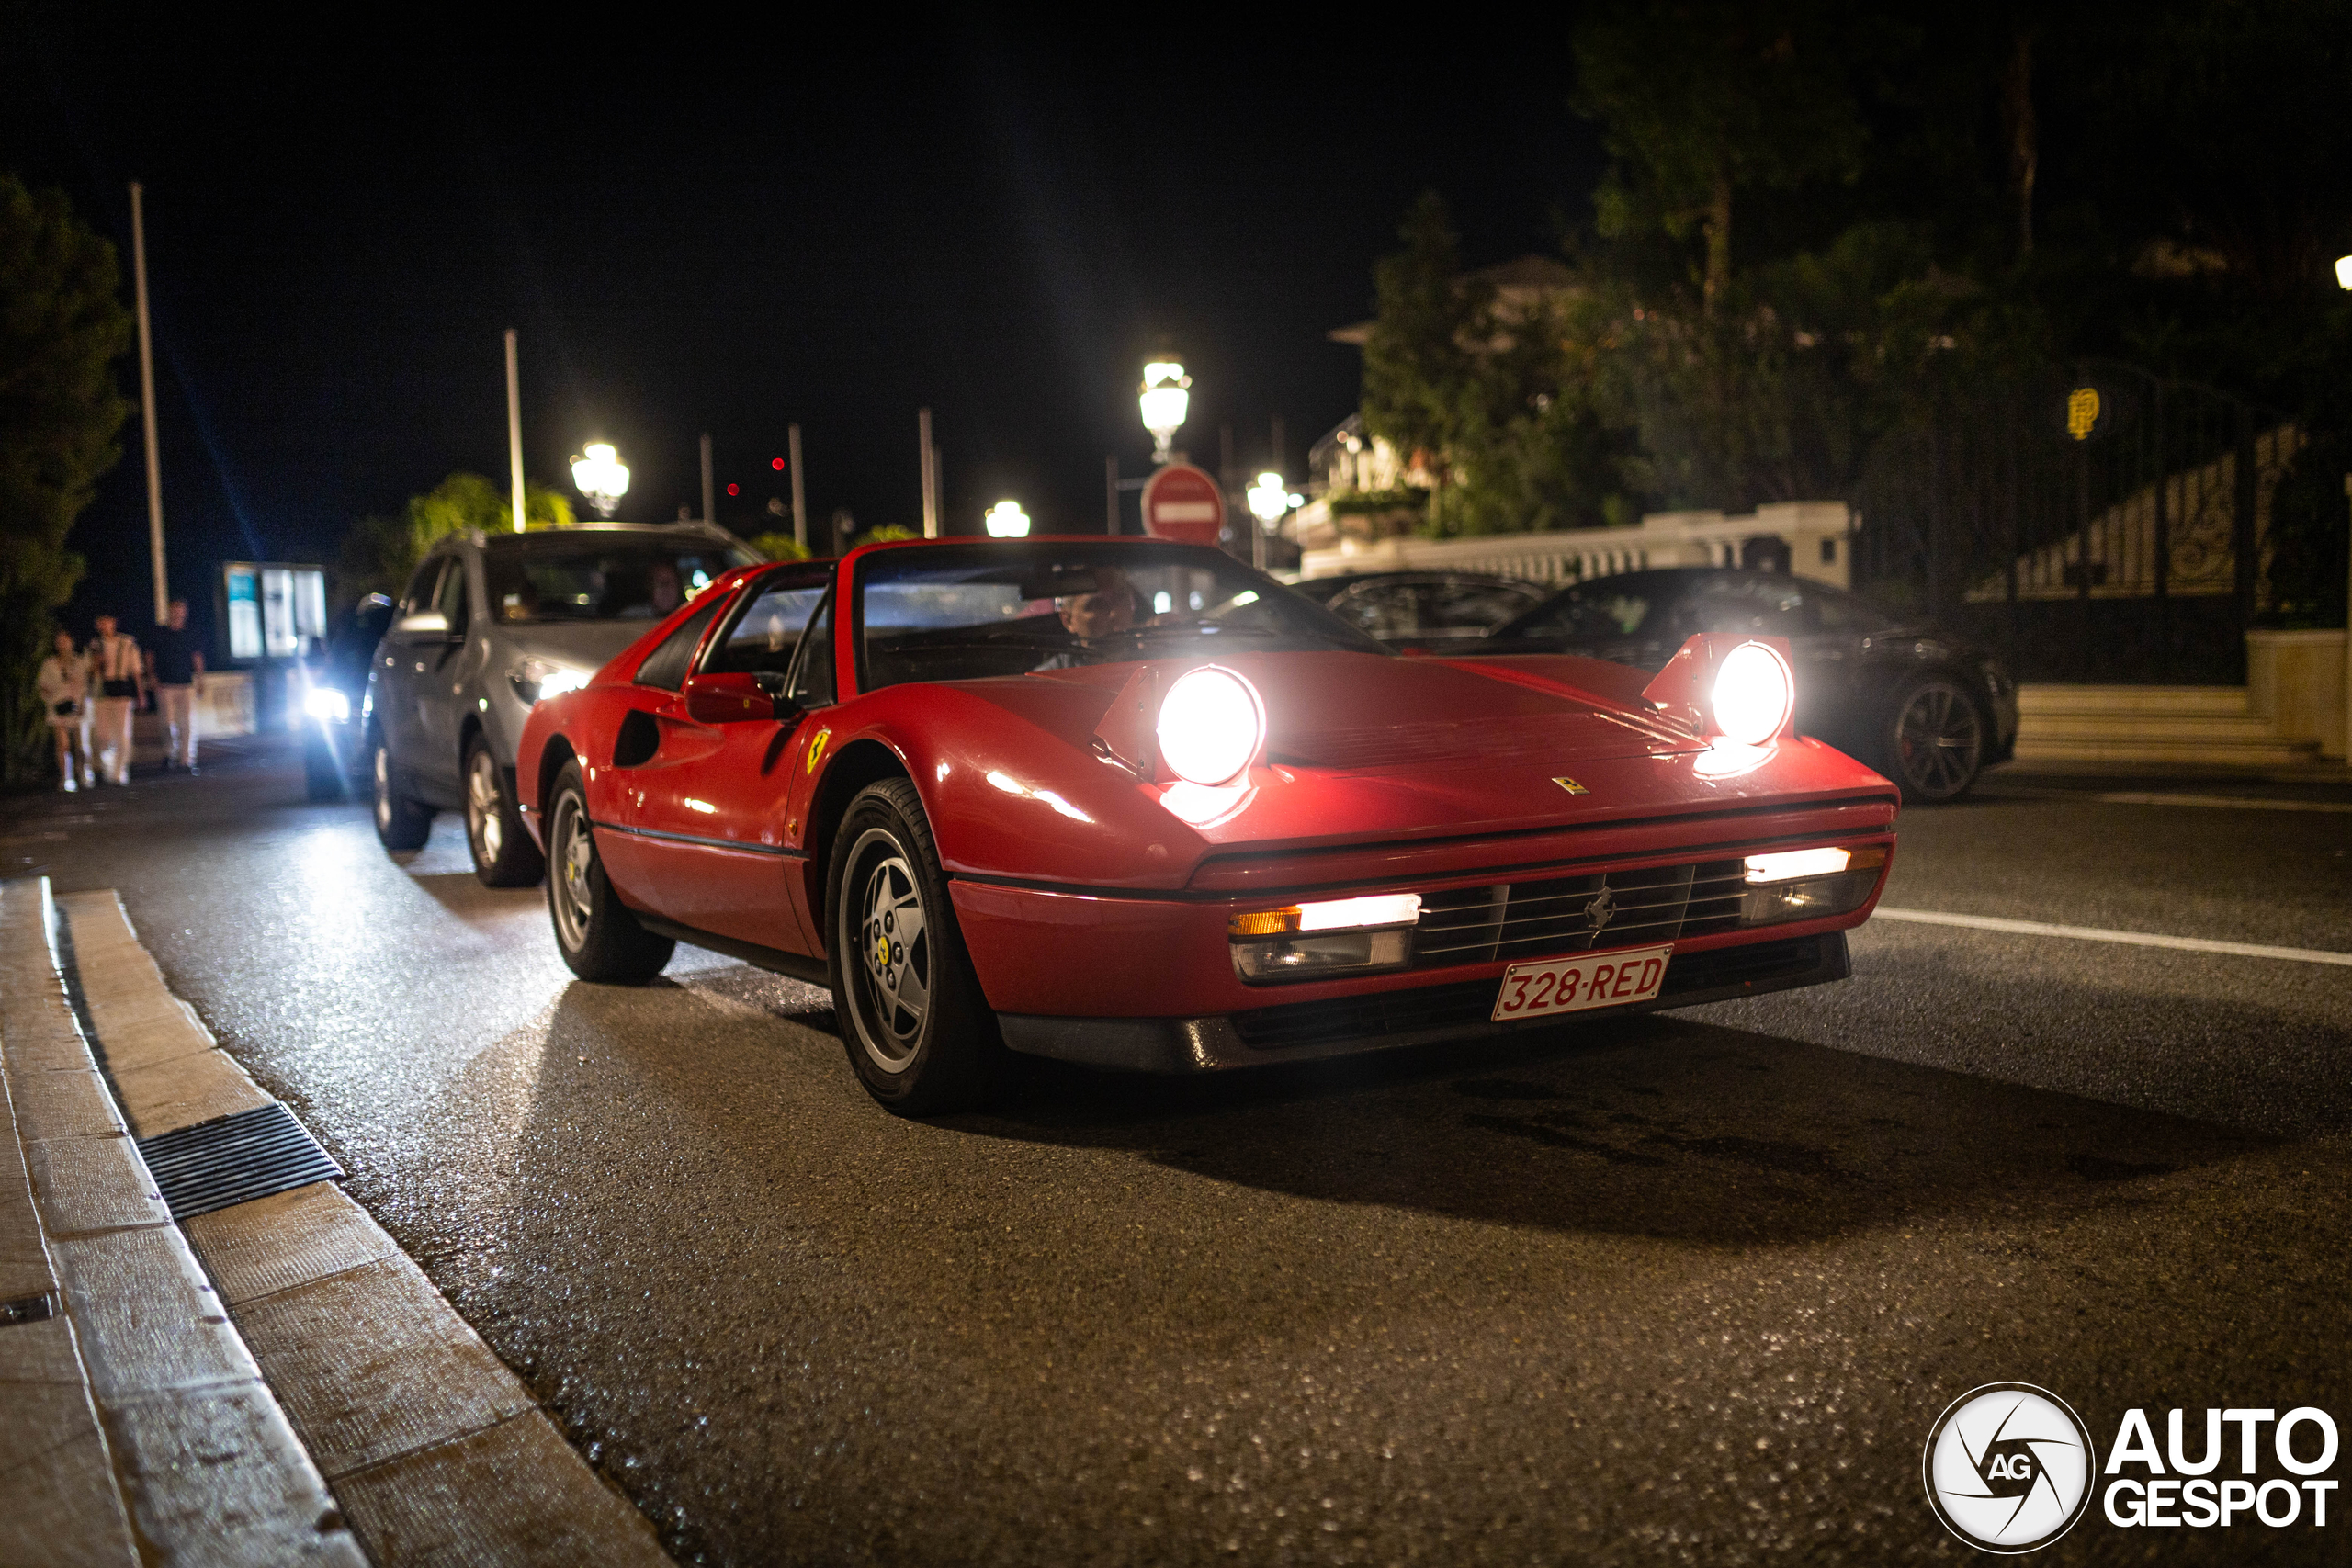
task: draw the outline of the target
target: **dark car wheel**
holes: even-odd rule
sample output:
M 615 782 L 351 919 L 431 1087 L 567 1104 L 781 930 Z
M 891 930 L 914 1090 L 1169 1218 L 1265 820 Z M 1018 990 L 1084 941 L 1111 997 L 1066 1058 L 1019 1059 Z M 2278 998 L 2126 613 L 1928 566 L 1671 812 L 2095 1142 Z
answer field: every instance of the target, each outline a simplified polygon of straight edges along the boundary
M 1972 694 L 1952 679 L 1931 675 L 1913 679 L 1897 695 L 1884 737 L 1883 763 L 1887 775 L 1900 785 L 1907 803 L 1939 803 L 1959 799 L 1976 783 L 1989 747 L 1989 726 Z
M 387 850 L 402 851 L 419 849 L 426 842 L 434 813 L 433 808 L 401 795 L 388 746 L 379 734 L 370 742 L 374 821 L 379 840 Z
M 639 984 L 659 975 L 674 952 L 674 940 L 646 931 L 615 894 L 596 852 L 579 765 L 568 762 L 557 780 L 548 810 L 548 870 L 547 897 L 558 947 L 566 964 L 581 979 L 600 983 Z
M 466 762 L 466 816 L 469 844 L 477 875 L 484 885 L 497 888 L 535 885 L 544 871 L 544 860 L 526 830 L 511 791 L 505 785 L 503 773 L 484 740 L 478 736 L 468 749 Z
M 831 979 L 843 1042 L 854 1068 L 870 1093 L 888 1109 L 908 1117 L 938 1114 L 979 1103 L 992 1088 L 1003 1048 L 962 943 L 920 795 L 906 779 L 888 779 L 867 787 L 853 800 L 835 837 L 827 884 Z

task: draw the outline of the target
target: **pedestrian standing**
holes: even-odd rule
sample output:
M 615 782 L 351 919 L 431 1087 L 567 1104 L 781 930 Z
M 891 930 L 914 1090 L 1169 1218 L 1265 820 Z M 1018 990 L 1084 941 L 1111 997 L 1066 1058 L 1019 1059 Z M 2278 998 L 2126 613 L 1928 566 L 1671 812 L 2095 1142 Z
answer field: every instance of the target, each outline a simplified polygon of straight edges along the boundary
M 188 606 L 184 599 L 173 599 L 168 605 L 166 624 L 154 631 L 147 666 L 164 730 L 166 772 L 175 766 L 195 774 L 197 744 L 194 722 L 198 683 L 205 671 L 205 661 L 196 636 L 187 630 Z
M 73 636 L 62 628 L 53 637 L 54 652 L 43 660 L 37 674 L 37 690 L 45 708 L 55 748 L 61 790 L 71 792 L 94 783 L 88 761 L 89 688 L 92 670 L 88 659 L 76 651 Z
M 140 646 L 130 636 L 118 634 L 116 617 L 103 615 L 96 618 L 96 637 L 88 649 L 98 694 L 95 701 L 95 740 L 99 775 L 116 784 L 128 784 L 131 761 L 133 713 L 142 694 L 144 670 Z

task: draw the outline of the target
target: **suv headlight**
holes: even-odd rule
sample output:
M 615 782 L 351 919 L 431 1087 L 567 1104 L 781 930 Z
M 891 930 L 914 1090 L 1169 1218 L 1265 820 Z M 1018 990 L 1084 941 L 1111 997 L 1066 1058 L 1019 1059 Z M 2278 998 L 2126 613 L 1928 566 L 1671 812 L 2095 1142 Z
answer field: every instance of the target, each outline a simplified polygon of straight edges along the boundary
M 585 686 L 591 672 L 535 657 L 525 658 L 509 670 L 508 678 L 518 697 L 527 705 Z

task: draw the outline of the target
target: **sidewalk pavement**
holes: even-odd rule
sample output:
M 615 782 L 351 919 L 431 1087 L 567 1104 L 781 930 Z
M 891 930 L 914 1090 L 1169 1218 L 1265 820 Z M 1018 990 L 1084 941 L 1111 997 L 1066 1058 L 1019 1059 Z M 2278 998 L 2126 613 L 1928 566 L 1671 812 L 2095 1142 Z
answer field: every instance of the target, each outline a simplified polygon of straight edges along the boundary
M 334 1167 L 296 1122 L 218 1046 L 192 1010 L 170 993 L 112 892 L 52 897 L 43 878 L 0 884 L 0 1565 L 65 1563 L 667 1563 L 649 1523 L 573 1451 L 521 1384 L 373 1220 L 322 1174 Z

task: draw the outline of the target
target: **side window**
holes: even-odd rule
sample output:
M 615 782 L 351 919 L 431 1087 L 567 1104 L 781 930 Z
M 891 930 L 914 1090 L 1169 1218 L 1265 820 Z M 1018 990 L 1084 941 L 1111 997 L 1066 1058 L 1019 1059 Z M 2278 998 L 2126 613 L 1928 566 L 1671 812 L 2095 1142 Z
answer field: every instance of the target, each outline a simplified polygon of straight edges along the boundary
M 787 692 L 787 698 L 808 707 L 826 705 L 836 700 L 833 639 L 833 597 L 829 591 L 799 641 L 799 656 Z
M 415 614 L 435 607 L 435 587 L 447 557 L 435 557 L 429 558 L 418 568 L 403 596 L 400 609 L 401 615 Z
M 1687 603 L 1693 629 L 1724 634 L 1749 633 L 1774 636 L 1804 636 L 1815 630 L 1814 608 L 1795 581 L 1788 578 L 1719 578 L 1707 580 Z
M 803 633 L 828 588 L 831 568 L 820 572 L 780 571 L 763 579 L 759 592 L 746 596 L 746 604 L 707 652 L 701 668 L 711 673 L 788 672 Z
M 715 597 L 693 613 L 642 660 L 634 678 L 637 684 L 676 692 L 682 687 L 690 662 L 702 636 L 721 604 L 718 596 Z
M 1342 619 L 1356 629 L 1373 637 L 1410 637 L 1420 631 L 1420 618 L 1416 602 L 1419 588 L 1409 582 L 1386 582 L 1363 585 L 1346 595 L 1336 610 Z
M 469 607 L 466 566 L 462 557 L 453 556 L 447 558 L 447 567 L 438 584 L 434 606 L 442 613 L 451 632 L 463 634 L 467 626 Z

